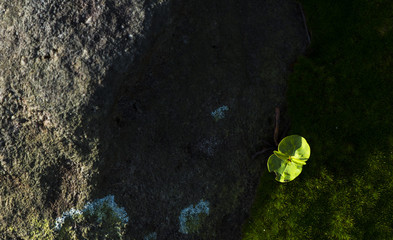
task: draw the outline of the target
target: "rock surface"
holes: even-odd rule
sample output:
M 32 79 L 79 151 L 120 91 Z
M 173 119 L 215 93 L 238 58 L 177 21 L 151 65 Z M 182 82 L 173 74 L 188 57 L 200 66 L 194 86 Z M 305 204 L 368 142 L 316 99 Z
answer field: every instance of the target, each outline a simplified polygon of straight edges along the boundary
M 241 225 L 247 216 L 259 178 L 265 167 L 265 162 L 253 160 L 250 156 L 261 147 L 262 138 L 271 138 L 273 134 L 274 107 L 285 105 L 285 88 L 290 66 L 308 45 L 308 37 L 300 8 L 296 2 L 288 0 L 203 0 L 199 1 L 179 0 L 74 0 L 70 1 L 50 0 L 0 1 L 0 101 L 1 105 L 0 140 L 0 238 L 27 237 L 30 224 L 28 220 L 37 217 L 54 218 L 70 208 L 82 206 L 87 200 L 113 194 L 118 204 L 124 206 L 130 218 L 126 238 L 141 239 L 154 232 L 158 239 L 241 239 Z M 179 232 L 181 210 L 202 200 L 210 202 L 210 212 L 198 233 L 186 234 Z M 225 110 L 219 118 L 210 114 L 221 107 Z

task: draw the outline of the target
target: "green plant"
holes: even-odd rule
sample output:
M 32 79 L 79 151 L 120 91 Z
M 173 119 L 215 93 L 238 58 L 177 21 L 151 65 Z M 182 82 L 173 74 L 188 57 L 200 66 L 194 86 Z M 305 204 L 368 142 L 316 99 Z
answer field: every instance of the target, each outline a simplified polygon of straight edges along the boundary
M 271 155 L 268 160 L 267 165 L 269 172 L 275 172 L 276 176 L 276 180 L 280 182 L 287 182 L 291 181 L 297 177 L 301 172 L 303 167 L 310 156 L 310 147 L 306 140 L 302 137 L 297 135 L 292 135 L 286 137 L 282 139 L 278 146 L 278 151 L 274 151 L 274 154 Z
M 54 232 L 52 228 L 50 226 L 48 219 L 39 220 L 38 218 L 33 218 L 32 221 L 32 225 L 31 223 L 32 229 L 30 233 L 29 238 L 29 239 L 34 240 L 51 240 L 55 239 Z

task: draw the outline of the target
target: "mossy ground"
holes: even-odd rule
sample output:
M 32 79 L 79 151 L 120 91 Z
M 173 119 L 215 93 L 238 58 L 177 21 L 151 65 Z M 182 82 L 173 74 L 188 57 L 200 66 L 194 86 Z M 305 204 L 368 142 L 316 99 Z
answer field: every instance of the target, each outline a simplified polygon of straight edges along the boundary
M 393 113 L 393 90 L 393 2 L 389 0 L 359 0 L 329 1 L 301 0 L 312 36 L 312 43 L 305 57 L 301 57 L 294 66 L 293 73 L 289 79 L 287 96 L 291 128 L 290 134 L 299 134 L 307 139 L 311 147 L 311 157 L 298 178 L 287 184 L 276 183 L 272 174 L 265 172 L 262 177 L 249 221 L 244 226 L 243 239 L 393 239 L 393 205 L 391 200 L 393 196 Z

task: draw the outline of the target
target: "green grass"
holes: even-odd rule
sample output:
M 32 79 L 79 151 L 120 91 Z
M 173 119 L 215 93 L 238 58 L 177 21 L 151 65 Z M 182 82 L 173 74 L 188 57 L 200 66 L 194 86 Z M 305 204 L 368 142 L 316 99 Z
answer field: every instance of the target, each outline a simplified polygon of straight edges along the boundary
M 301 0 L 312 35 L 312 43 L 306 55 L 299 59 L 289 80 L 287 97 L 291 122 L 291 134 L 303 135 L 311 145 L 311 156 L 299 177 L 289 184 L 282 184 L 275 182 L 273 174 L 265 172 L 261 180 L 249 221 L 244 226 L 244 239 L 393 239 L 393 96 L 393 16 L 393 2 L 389 0 L 355 0 L 333 1 Z

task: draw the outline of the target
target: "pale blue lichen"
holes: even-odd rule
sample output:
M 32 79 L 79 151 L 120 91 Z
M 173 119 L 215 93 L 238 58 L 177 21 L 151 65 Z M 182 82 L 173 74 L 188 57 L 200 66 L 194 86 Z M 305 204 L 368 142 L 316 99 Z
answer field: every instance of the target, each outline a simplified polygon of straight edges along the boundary
M 127 214 L 123 207 L 118 207 L 114 200 L 114 196 L 113 195 L 109 195 L 103 198 L 99 199 L 98 199 L 90 203 L 89 201 L 84 207 L 82 211 L 90 214 L 95 213 L 97 213 L 98 218 L 97 220 L 98 222 L 102 222 L 102 218 L 105 217 L 99 210 L 102 209 L 105 204 L 106 204 L 106 206 L 113 210 L 113 213 L 124 223 L 128 223 L 129 217 L 128 219 Z
M 184 234 L 195 233 L 199 232 L 199 230 L 203 221 L 209 214 L 209 203 L 210 202 L 201 200 L 195 207 L 192 205 L 182 210 L 180 215 L 179 217 L 180 225 L 179 232 L 183 233 Z
M 224 111 L 228 111 L 229 109 L 229 107 L 225 105 L 220 107 L 219 108 L 212 112 L 211 111 L 211 115 L 215 118 L 214 119 L 217 121 L 224 118 L 225 116 L 225 115 Z
M 154 232 L 152 233 L 151 233 L 145 236 L 144 239 L 145 240 L 156 240 L 157 238 L 157 234 L 158 233 Z
M 83 212 L 79 210 L 77 210 L 73 208 L 72 207 L 69 211 L 63 212 L 62 216 L 57 218 L 56 217 L 55 226 L 55 230 L 60 230 L 62 226 L 67 218 L 71 218 L 75 215 L 79 215 L 84 213 Z
M 105 211 L 103 211 L 103 207 L 107 207 L 111 209 L 113 214 L 123 223 L 128 223 L 129 217 L 128 219 L 127 214 L 124 208 L 120 207 L 115 203 L 113 195 L 109 195 L 103 198 L 99 199 L 92 202 L 87 202 L 82 210 L 77 210 L 73 208 L 63 213 L 62 216 L 57 218 L 55 224 L 55 230 L 59 231 L 67 218 L 72 218 L 76 215 L 86 214 L 93 215 L 97 215 L 97 222 L 100 223 L 107 217 Z

